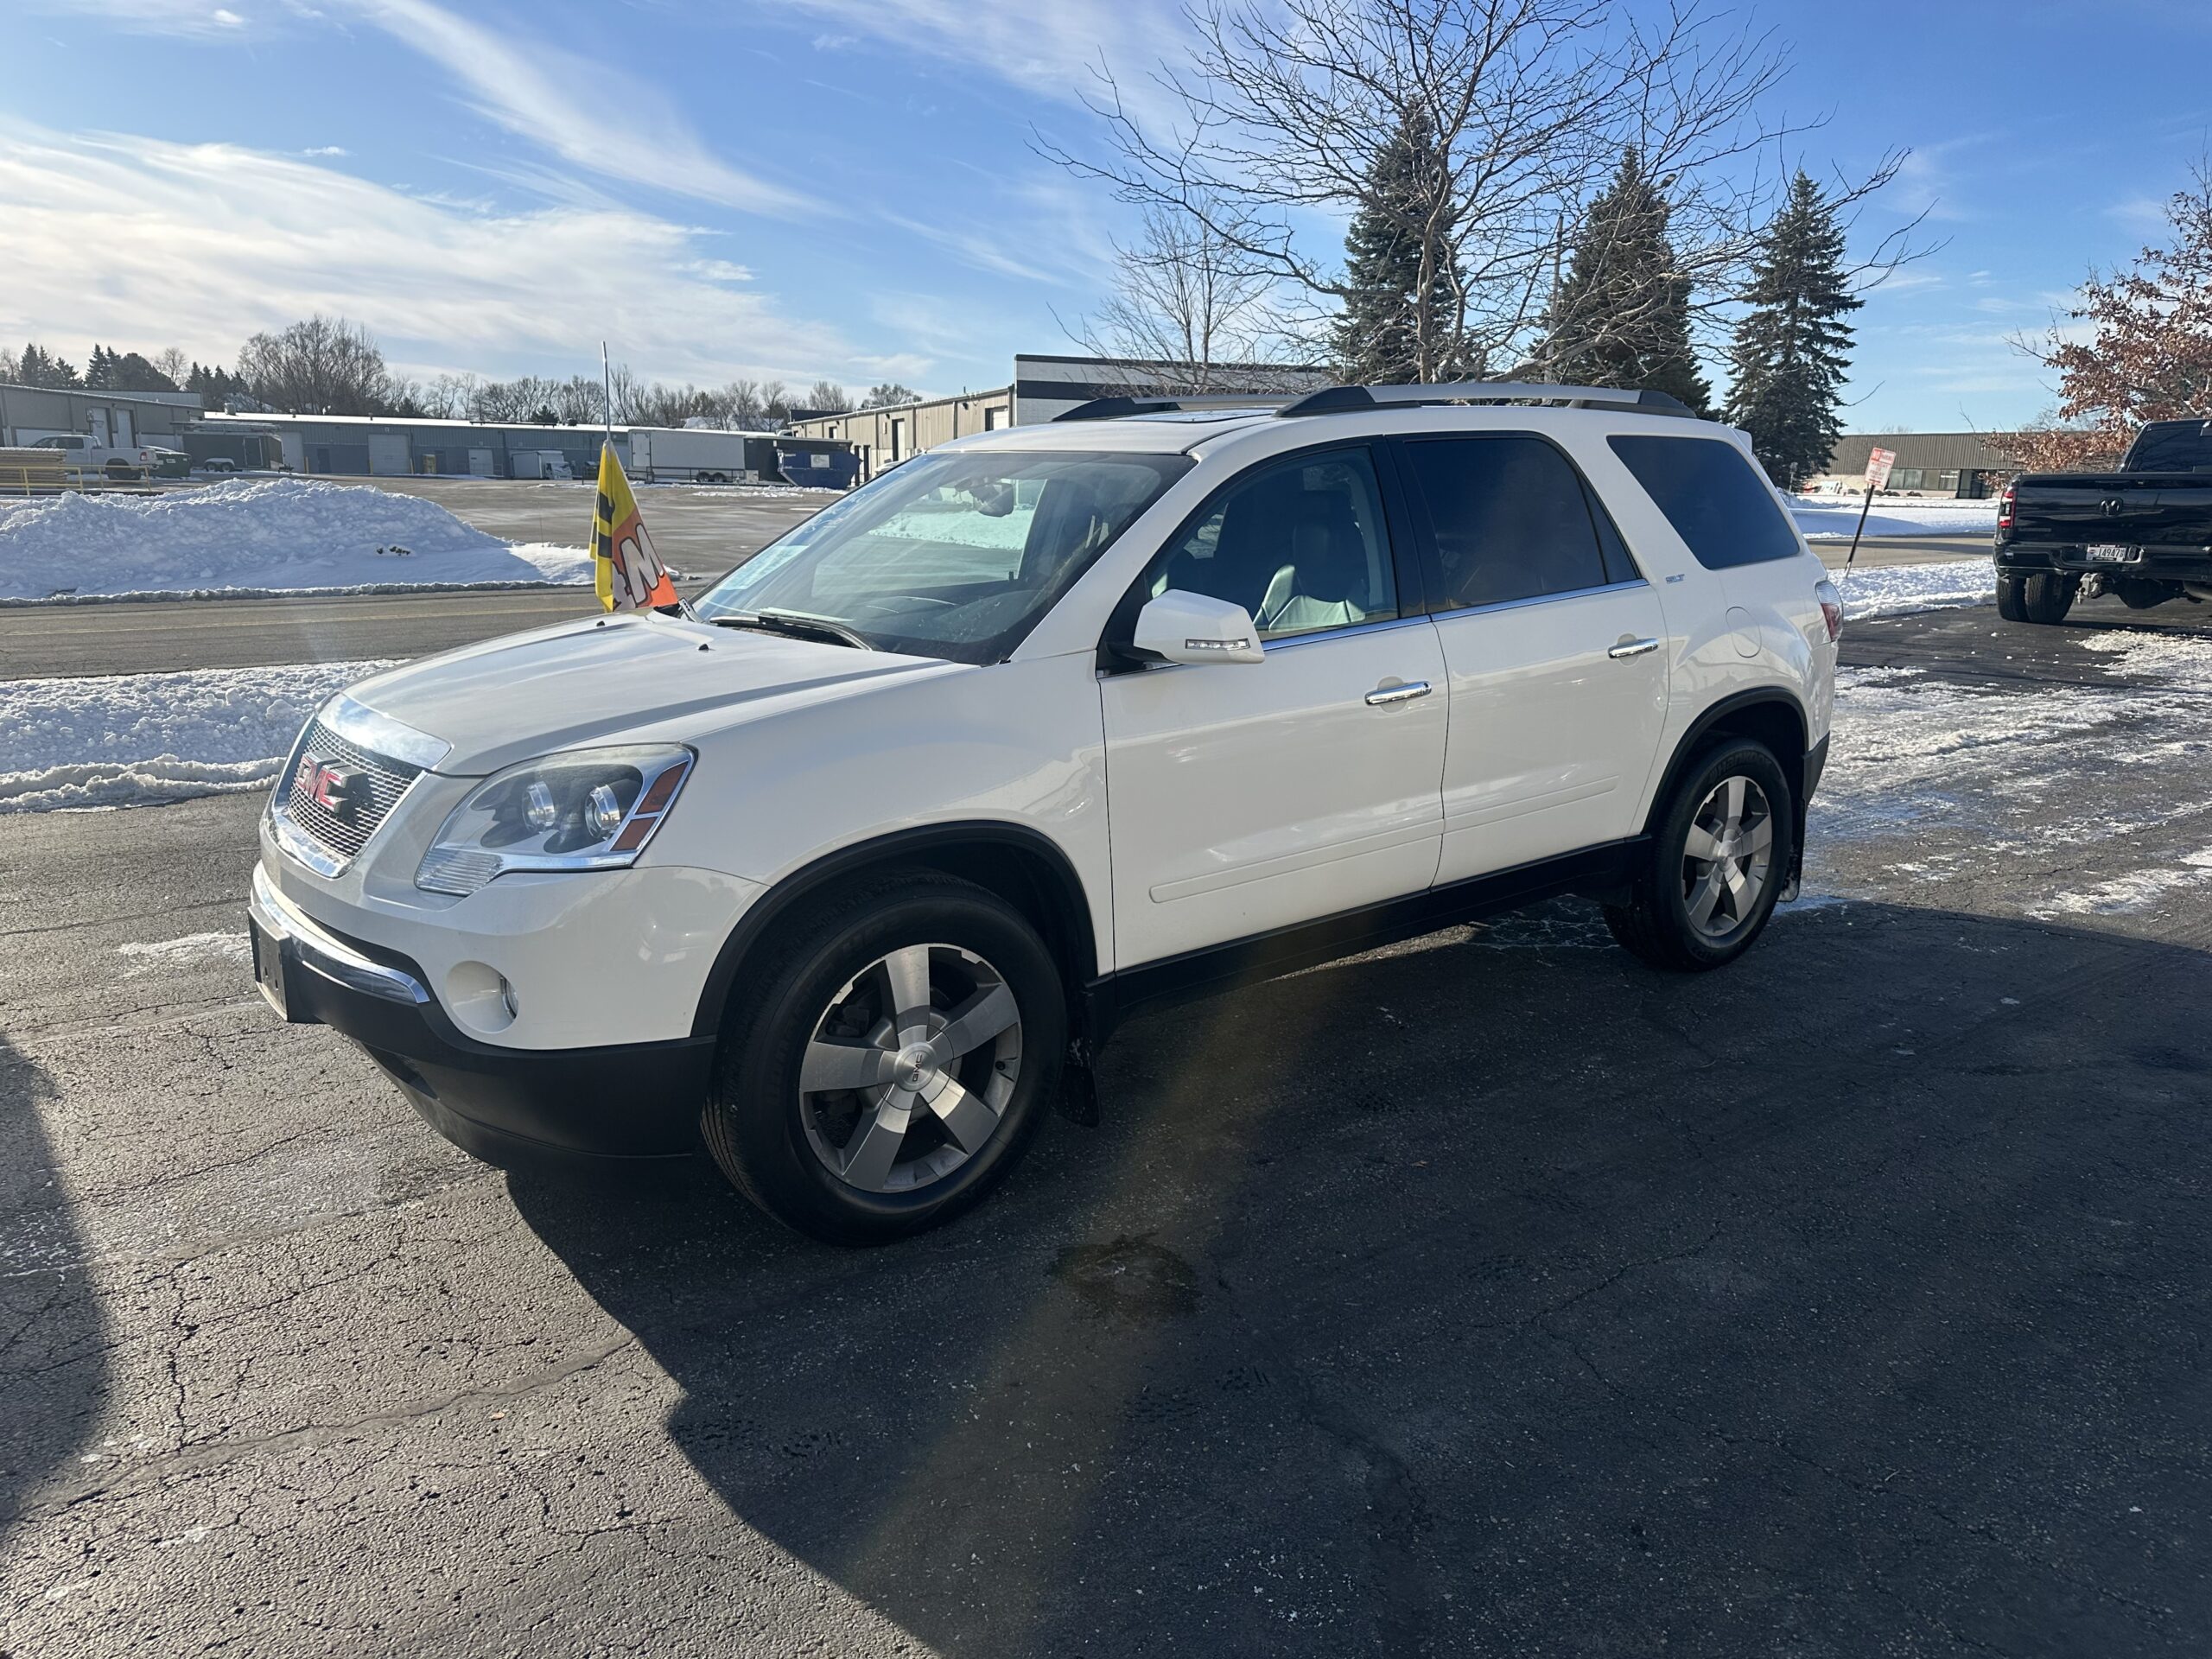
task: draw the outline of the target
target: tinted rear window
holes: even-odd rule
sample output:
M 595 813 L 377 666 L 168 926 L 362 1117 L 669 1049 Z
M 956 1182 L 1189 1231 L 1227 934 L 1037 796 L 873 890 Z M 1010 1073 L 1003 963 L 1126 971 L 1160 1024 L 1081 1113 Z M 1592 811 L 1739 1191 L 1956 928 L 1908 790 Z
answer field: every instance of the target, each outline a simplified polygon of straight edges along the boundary
M 2126 459 L 2125 469 L 2131 472 L 2170 472 L 2183 473 L 2212 471 L 2212 423 L 2192 421 L 2148 424 L 2139 433 Z
M 1605 561 L 1580 478 L 1563 455 L 1549 443 L 1532 435 L 1498 434 L 1411 441 L 1403 449 L 1429 514 L 1439 564 L 1440 607 L 1448 609 L 1509 602 L 1598 588 L 1608 582 Z
M 1723 439 L 1616 435 L 1608 442 L 1703 567 L 1718 569 L 1794 557 L 1799 550 L 1792 527 L 1769 487 L 1738 448 Z

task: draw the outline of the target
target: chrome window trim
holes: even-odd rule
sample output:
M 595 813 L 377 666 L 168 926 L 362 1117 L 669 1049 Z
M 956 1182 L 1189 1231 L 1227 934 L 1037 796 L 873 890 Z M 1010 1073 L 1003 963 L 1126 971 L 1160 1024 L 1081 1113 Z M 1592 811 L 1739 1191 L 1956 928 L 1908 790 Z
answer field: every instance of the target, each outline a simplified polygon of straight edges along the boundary
M 1415 626 L 1431 620 L 1427 613 L 1415 613 L 1360 623 L 1301 632 L 1297 633 L 1262 639 L 1261 642 L 1263 652 Z
M 1605 594 L 1651 587 L 1649 578 L 1639 577 L 1631 581 L 1605 584 L 1476 606 L 1435 609 L 1429 614 L 1439 622 L 1452 618 L 1502 612 Z

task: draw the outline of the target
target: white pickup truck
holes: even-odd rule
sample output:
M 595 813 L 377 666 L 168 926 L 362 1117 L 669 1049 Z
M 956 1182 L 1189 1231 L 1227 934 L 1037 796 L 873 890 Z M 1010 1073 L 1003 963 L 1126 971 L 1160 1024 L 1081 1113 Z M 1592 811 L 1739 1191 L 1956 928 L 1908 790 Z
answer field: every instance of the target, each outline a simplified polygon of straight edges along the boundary
M 37 439 L 31 448 L 64 451 L 67 463 L 87 473 L 99 473 L 111 479 L 149 479 L 155 475 L 166 452 L 153 445 L 112 446 L 98 443 L 90 435 L 60 434 Z

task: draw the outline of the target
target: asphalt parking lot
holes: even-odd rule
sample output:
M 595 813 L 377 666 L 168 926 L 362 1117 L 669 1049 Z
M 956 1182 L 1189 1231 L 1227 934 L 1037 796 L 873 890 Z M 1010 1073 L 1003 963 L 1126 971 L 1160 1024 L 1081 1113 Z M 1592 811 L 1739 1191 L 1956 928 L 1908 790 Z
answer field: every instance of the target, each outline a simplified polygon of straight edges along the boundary
M 2095 604 L 2064 630 L 2009 628 L 1983 607 L 1860 624 L 1805 897 L 1735 969 L 1692 980 L 1640 969 L 1576 906 L 1431 939 L 1132 1024 L 1103 1057 L 1100 1126 L 1055 1121 L 994 1201 L 955 1227 L 891 1250 L 838 1252 L 776 1232 L 697 1167 L 626 1178 L 489 1169 L 436 1139 L 363 1058 L 320 1030 L 279 1027 L 249 988 L 240 926 L 257 800 L 234 797 L 129 812 L 0 817 L 0 1653 L 1380 1654 L 2201 1655 L 2212 1642 L 2211 1090 L 2212 627 Z

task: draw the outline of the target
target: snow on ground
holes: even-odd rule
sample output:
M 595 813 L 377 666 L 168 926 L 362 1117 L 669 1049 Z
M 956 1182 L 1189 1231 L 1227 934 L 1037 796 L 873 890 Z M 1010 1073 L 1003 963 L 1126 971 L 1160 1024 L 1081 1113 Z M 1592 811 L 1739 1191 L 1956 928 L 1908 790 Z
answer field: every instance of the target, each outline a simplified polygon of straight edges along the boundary
M 1829 575 L 1843 594 L 1847 620 L 1862 620 L 1935 609 L 1978 605 L 1994 599 L 1993 564 L 1987 558 L 1904 566 L 1829 568 Z
M 267 786 L 312 710 L 333 692 L 391 664 L 368 661 L 89 678 L 0 681 L 0 813 L 149 804 Z
M 206 593 L 346 592 L 394 588 L 588 583 L 592 570 L 587 549 L 507 543 L 470 526 L 434 501 L 369 487 L 293 478 L 253 478 L 149 496 L 68 494 L 32 500 L 0 501 L 0 601 Z
M 124 977 L 133 978 L 210 961 L 244 963 L 251 959 L 251 944 L 248 935 L 242 931 L 202 932 L 156 942 L 129 941 L 116 947 L 126 962 Z
M 2144 683 L 2130 686 L 2047 686 L 2027 691 L 1963 686 L 1909 669 L 1844 670 L 1839 675 L 1829 765 L 1812 807 L 1806 887 L 1808 893 L 1974 909 L 1991 893 L 2038 894 L 2027 913 L 2049 919 L 2124 917 L 2153 912 L 2171 904 L 2200 906 L 2212 891 L 2212 639 L 2115 632 L 2083 641 Z M 2112 874 L 2133 855 L 2145 867 Z
M 1932 536 L 1993 536 L 1998 505 L 1996 499 L 1960 500 L 1945 498 L 1918 499 L 1877 499 L 1866 519 L 1864 535 L 1870 537 Z M 1847 542 L 1855 531 L 1862 503 L 1860 498 L 1796 495 L 1786 498 L 1799 530 L 1808 540 L 1842 539 Z

